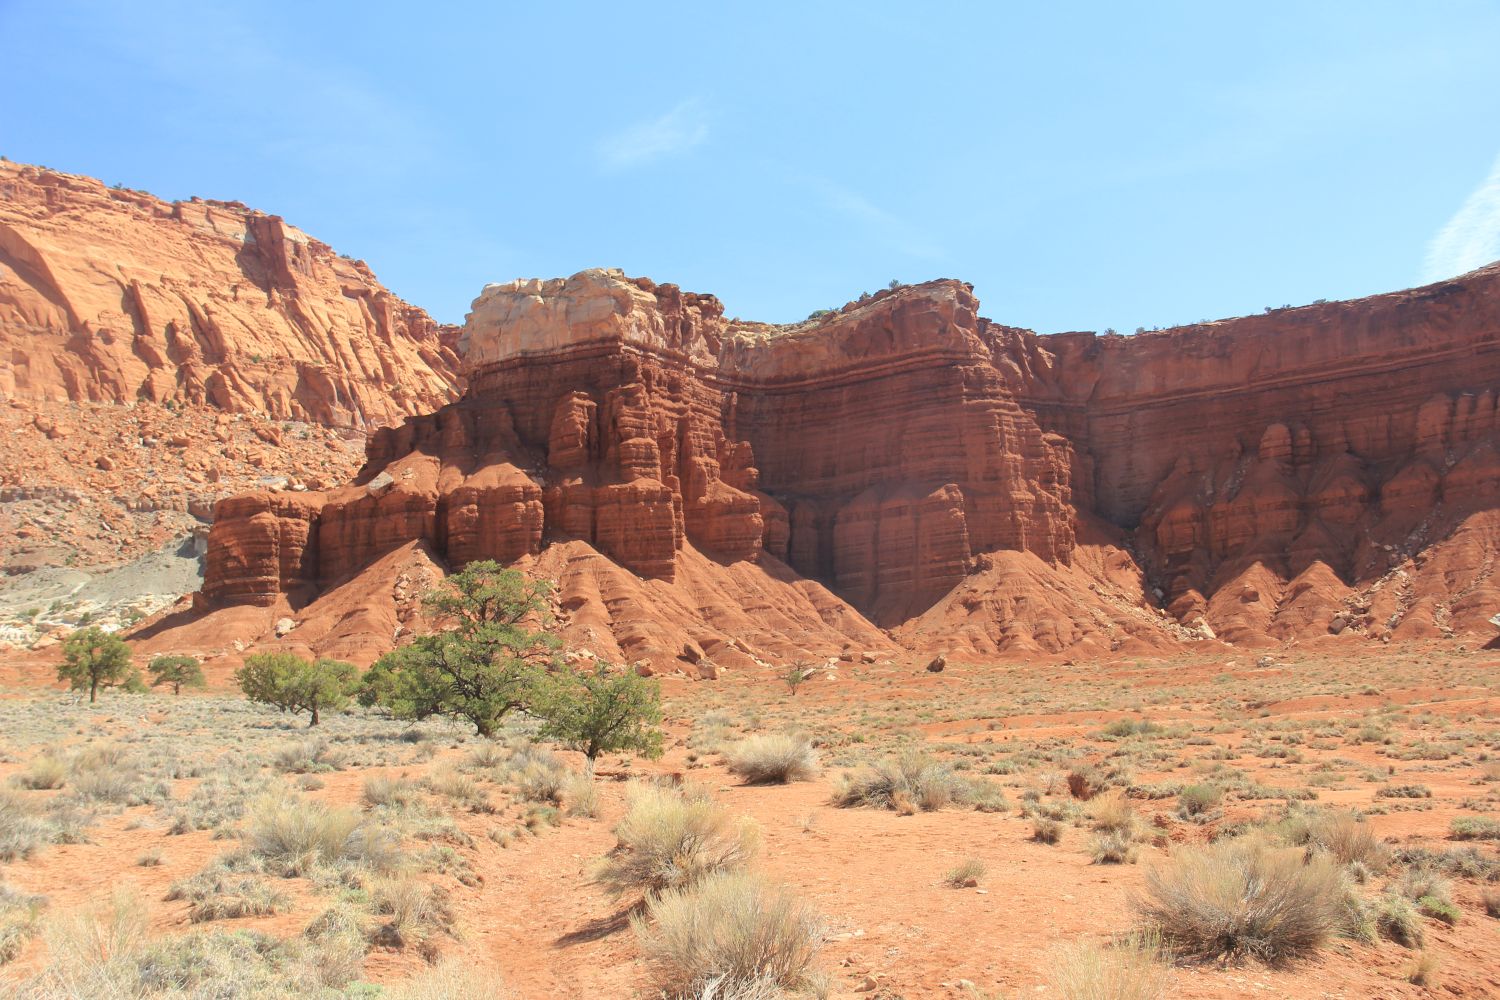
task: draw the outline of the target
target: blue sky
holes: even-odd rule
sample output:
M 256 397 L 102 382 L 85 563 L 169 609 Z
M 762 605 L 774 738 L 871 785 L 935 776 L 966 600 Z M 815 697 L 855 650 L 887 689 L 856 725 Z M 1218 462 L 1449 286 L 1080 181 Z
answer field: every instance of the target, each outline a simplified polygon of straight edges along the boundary
M 887 283 L 952 275 L 973 282 L 991 318 L 1044 331 L 1152 327 L 1408 287 L 1500 256 L 1500 3 L 860 4 L 149 3 L 0 0 L 9 87 L 0 108 L 0 154 L 174 197 L 243 199 L 368 262 L 390 288 L 444 320 L 459 321 L 484 283 L 609 265 L 720 296 L 731 316 L 789 322 Z

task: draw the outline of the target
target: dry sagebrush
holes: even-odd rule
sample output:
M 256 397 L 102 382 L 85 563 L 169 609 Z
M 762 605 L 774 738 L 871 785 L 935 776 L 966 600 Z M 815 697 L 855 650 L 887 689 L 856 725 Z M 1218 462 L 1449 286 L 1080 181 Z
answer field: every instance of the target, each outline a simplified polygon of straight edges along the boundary
M 1135 901 L 1142 916 L 1181 957 L 1198 960 L 1254 958 L 1271 963 L 1316 951 L 1341 927 L 1347 888 L 1335 862 L 1322 853 L 1307 858 L 1303 852 L 1274 847 L 1256 837 L 1176 851 L 1170 860 L 1147 871 L 1146 894 Z
M 818 951 L 824 931 L 820 918 L 787 890 L 744 872 L 719 872 L 690 887 L 665 891 L 648 899 L 646 913 L 632 918 L 632 925 L 656 984 L 669 996 L 776 996 L 778 990 L 797 990 L 807 983 L 810 967 Z
M 595 879 L 613 894 L 650 893 L 687 887 L 715 873 L 741 869 L 754 857 L 759 841 L 758 829 L 749 818 L 734 818 L 707 797 L 658 786 L 642 785 L 631 790 L 627 811 L 615 830 L 618 843 L 601 867 Z
M 747 784 L 783 784 L 791 782 L 811 780 L 817 773 L 817 756 L 808 738 L 789 734 L 779 733 L 752 736 L 733 745 L 726 753 L 728 771 L 742 778 Z

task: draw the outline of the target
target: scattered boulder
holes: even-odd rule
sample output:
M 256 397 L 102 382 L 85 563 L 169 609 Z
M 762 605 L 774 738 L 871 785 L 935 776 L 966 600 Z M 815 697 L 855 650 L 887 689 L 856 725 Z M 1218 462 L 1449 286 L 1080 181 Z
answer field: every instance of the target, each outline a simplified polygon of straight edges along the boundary
M 935 673 L 941 672 L 945 670 L 947 663 L 945 655 L 938 655 L 927 664 L 926 669 L 928 672 Z
M 298 623 L 293 619 L 285 617 L 277 620 L 274 627 L 274 633 L 278 638 L 286 636 L 297 627 Z

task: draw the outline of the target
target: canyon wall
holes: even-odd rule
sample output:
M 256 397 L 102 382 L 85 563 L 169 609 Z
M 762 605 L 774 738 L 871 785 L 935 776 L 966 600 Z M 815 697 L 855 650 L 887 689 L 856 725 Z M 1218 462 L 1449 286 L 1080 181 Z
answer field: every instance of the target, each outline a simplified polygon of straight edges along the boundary
M 29 588 L 57 586 L 56 574 L 67 574 L 74 590 L 90 572 L 122 569 L 204 531 L 215 501 L 268 484 L 294 491 L 344 483 L 360 468 L 365 431 L 439 408 L 459 395 L 456 328 L 441 325 L 384 289 L 363 262 L 347 259 L 283 220 L 234 203 L 194 199 L 172 203 L 85 177 L 0 160 L 0 428 L 8 444 L 0 454 L 0 643 L 28 643 L 69 628 L 86 615 L 110 625 L 129 620 L 144 607 L 132 597 L 96 603 L 63 595 L 38 602 Z M 155 594 L 152 607 L 174 595 Z
M 1500 267 L 1426 289 L 1138 336 L 1038 335 L 981 319 L 971 287 L 948 279 L 883 292 L 788 328 L 726 320 L 719 300 L 610 271 L 489 286 L 475 303 L 462 337 L 468 387 L 461 401 L 370 436 L 365 467 L 353 486 L 298 496 L 258 493 L 221 504 L 211 537 L 202 606 L 307 607 L 400 547 L 416 544 L 450 566 L 485 557 L 535 568 L 562 581 L 559 610 L 604 655 L 667 663 L 734 646 L 751 659 L 884 641 L 981 653 L 1159 648 L 1216 638 L 1252 644 L 1294 639 L 1443 635 L 1483 630 L 1499 596 L 1490 581 L 1497 528 Z
M 26 401 L 181 404 L 345 427 L 378 426 L 439 407 L 456 396 L 456 333 L 388 292 L 362 262 L 348 259 L 279 218 L 236 203 L 196 199 L 169 203 L 143 192 L 108 187 L 95 179 L 0 161 L 0 396 Z

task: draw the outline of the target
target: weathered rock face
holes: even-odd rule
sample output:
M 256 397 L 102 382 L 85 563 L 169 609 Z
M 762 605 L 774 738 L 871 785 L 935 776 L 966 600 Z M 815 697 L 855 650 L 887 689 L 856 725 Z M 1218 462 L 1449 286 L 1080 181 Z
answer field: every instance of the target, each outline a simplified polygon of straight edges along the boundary
M 799 643 L 810 651 L 872 636 L 871 621 L 910 646 L 982 651 L 1148 648 L 1216 637 L 1243 642 L 1330 635 L 1440 634 L 1480 625 L 1499 594 L 1489 582 L 1499 515 L 1500 267 L 1424 290 L 1128 338 L 1073 334 L 1043 337 L 981 319 L 969 285 L 943 280 L 881 293 L 819 320 L 784 328 L 727 321 L 717 300 L 611 271 L 489 286 L 475 303 L 463 336 L 468 389 L 462 401 L 372 435 L 358 483 L 290 505 L 269 493 L 220 506 L 204 598 L 207 604 L 303 602 L 413 541 L 452 565 L 483 557 L 532 565 L 574 582 L 561 607 L 614 653 L 677 655 L 678 639 L 722 644 L 729 619 L 765 640 L 746 655 Z M 749 566 L 761 581 L 826 585 L 813 609 L 773 626 L 769 607 L 745 618 Z M 698 601 L 675 633 L 623 623 L 607 609 L 632 603 L 669 617 Z M 796 603 L 768 582 L 752 599 Z
M 241 204 L 199 200 L 167 203 L 143 192 L 110 189 L 97 180 L 0 161 L 0 395 L 21 400 L 125 403 L 143 401 L 211 407 L 334 426 L 377 426 L 437 408 L 456 396 L 455 333 L 389 293 L 362 262 L 347 260 L 277 217 L 252 211 Z
M 1127 338 L 1082 336 L 1047 338 L 1083 415 L 1066 428 L 1093 468 L 1093 491 L 1085 502 L 1116 525 L 1135 530 L 1136 545 L 1174 614 L 1185 620 L 1205 615 L 1222 638 L 1245 640 L 1326 634 L 1347 626 L 1375 635 L 1428 618 L 1427 635 L 1478 625 L 1495 596 L 1487 572 L 1455 572 L 1420 601 L 1413 597 L 1389 614 L 1371 615 L 1369 589 L 1393 574 L 1421 575 L 1429 559 L 1471 516 L 1500 507 L 1500 419 L 1500 267 L 1491 267 L 1451 282 L 1352 302 L 1332 303 Z

